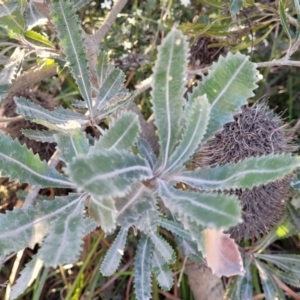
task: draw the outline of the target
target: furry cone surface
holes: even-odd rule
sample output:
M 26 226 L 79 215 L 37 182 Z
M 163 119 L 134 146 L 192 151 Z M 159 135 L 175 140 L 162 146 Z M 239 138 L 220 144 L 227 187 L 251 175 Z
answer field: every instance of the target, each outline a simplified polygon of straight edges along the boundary
M 247 105 L 242 107 L 242 112 L 234 116 L 234 121 L 224 125 L 223 130 L 216 133 L 214 137 L 195 155 L 191 163 L 191 168 L 200 168 L 221 166 L 227 163 L 235 163 L 246 158 L 265 155 L 273 153 L 277 154 L 285 152 L 292 152 L 295 150 L 291 143 L 291 139 L 282 125 L 281 118 L 277 115 L 263 103 L 257 103 L 251 107 Z M 237 195 L 241 203 L 243 222 L 229 229 L 230 236 L 237 241 L 258 237 L 262 234 L 267 233 L 281 218 L 284 212 L 285 200 L 288 199 L 288 192 L 292 175 L 287 175 L 281 180 L 256 187 L 251 190 L 247 189 L 243 191 L 239 189 L 222 191 L 222 193 L 228 193 Z

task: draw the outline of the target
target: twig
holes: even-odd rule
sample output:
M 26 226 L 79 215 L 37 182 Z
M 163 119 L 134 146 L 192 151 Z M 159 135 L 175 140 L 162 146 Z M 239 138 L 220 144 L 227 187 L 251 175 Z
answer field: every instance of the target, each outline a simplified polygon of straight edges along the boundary
M 40 186 L 32 185 L 30 189 L 26 198 L 23 204 L 22 208 L 25 208 L 33 204 L 33 203 L 41 188 Z M 56 167 L 60 160 L 60 154 L 57 149 L 48 162 L 48 165 L 52 167 Z
M 290 288 L 279 279 L 278 278 L 274 276 L 274 278 L 276 282 L 282 290 L 283 290 L 296 300 L 300 300 L 300 296 L 296 293 Z
M 101 41 L 105 36 L 109 30 L 113 23 L 117 17 L 117 16 L 121 11 L 123 9 L 127 2 L 127 0 L 117 0 L 119 1 L 115 1 L 115 4 L 112 9 L 108 16 L 102 25 L 100 29 L 98 29 L 92 37 L 97 46 L 98 46 Z
M 1 118 L 0 116 L 0 123 L 6 123 L 14 121 L 16 121 L 24 119 L 25 118 L 21 115 L 14 117 L 7 117 L 7 118 L 5 117 Z

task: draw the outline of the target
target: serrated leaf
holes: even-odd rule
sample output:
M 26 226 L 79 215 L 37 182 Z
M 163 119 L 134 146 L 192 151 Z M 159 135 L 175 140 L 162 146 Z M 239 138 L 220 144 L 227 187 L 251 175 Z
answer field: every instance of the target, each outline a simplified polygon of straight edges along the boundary
M 108 105 L 104 107 L 98 116 L 97 115 L 98 120 L 101 120 L 105 118 L 122 109 L 131 102 L 132 102 L 135 97 L 135 94 L 133 93 L 128 93 L 125 97 L 116 99 L 116 102 L 114 98 L 114 100 L 112 104 L 108 103 Z
M 137 300 L 149 300 L 151 297 L 151 280 L 152 250 L 152 245 L 149 237 L 142 235 L 139 241 L 138 248 L 136 252 L 135 258 L 134 269 L 134 281 L 135 293 Z
M 82 200 L 81 195 L 75 194 L 71 194 L 63 197 L 58 197 L 54 200 L 50 201 L 39 202 L 35 205 L 29 207 L 25 209 L 16 208 L 12 211 L 8 211 L 4 214 L 0 214 L 0 226 L 1 230 L 0 237 L 0 257 L 4 256 L 12 252 L 16 252 L 26 247 L 33 248 L 35 244 L 41 242 L 49 231 L 51 227 L 51 223 L 56 217 L 65 212 L 68 208 L 78 204 L 78 202 Z
M 219 277 L 223 276 L 244 275 L 245 270 L 244 270 L 242 258 L 237 245 L 232 238 L 231 239 L 229 234 L 223 234 L 222 230 L 210 229 L 205 229 L 205 238 L 206 258 L 207 264 L 212 270 L 215 275 Z
M 152 177 L 152 172 L 145 160 L 136 155 L 122 151 L 110 151 L 104 150 L 100 153 L 96 153 L 74 158 L 65 170 L 68 175 L 69 173 L 70 180 L 77 184 L 78 188 L 89 192 L 98 197 L 108 198 L 115 197 L 123 197 L 129 190 L 131 185 L 140 180 L 148 179 Z
M 16 78 L 19 67 L 23 60 L 25 53 L 25 51 L 20 49 L 21 48 L 16 48 L 4 66 L 0 73 L 0 104 L 1 104 L 9 90 L 11 86 L 14 79 Z
M 275 265 L 282 270 L 294 273 L 299 279 L 300 277 L 300 257 L 299 255 L 287 254 L 257 254 L 257 257 L 264 260 L 269 262 Z
M 12 287 L 9 300 L 13 300 L 16 299 L 23 294 L 28 287 L 30 287 L 34 280 L 38 277 L 41 270 L 43 266 L 43 262 L 35 255 L 34 255 L 31 261 L 28 263 L 26 265 L 20 273 L 20 275 L 13 286 Z
M 48 19 L 43 15 L 39 12 L 32 1 L 28 1 L 30 2 L 27 2 L 27 8 L 25 13 L 26 25 L 26 29 L 29 30 L 36 26 L 46 24 L 48 21 Z
M 71 105 L 72 103 L 72 107 L 73 106 L 80 109 L 87 109 L 87 105 L 85 100 L 72 100 Z
M 88 235 L 89 234 L 93 231 L 98 227 L 96 223 L 91 218 L 87 217 L 85 218 L 84 219 L 83 225 L 84 231 L 84 236 Z
M 278 7 L 279 11 L 280 20 L 284 30 L 288 37 L 291 46 L 292 39 L 291 35 L 291 31 L 287 18 L 285 10 L 285 6 L 283 1 L 281 0 L 279 2 L 279 3 Z
M 153 231 L 151 231 L 148 235 L 152 242 L 156 250 L 165 261 L 167 264 L 174 263 L 176 257 L 175 253 L 173 249 L 164 238 L 155 232 Z
M 237 17 L 236 16 L 236 13 L 237 15 L 243 6 L 243 2 L 244 4 L 245 0 L 230 0 L 229 5 L 229 10 L 233 18 Z
M 44 262 L 46 266 L 52 267 L 56 267 L 61 264 L 75 263 L 80 255 L 84 234 L 83 224 L 84 226 L 84 205 L 83 201 L 87 196 L 80 195 L 74 202 L 78 202 L 76 204 L 62 212 L 59 215 L 52 223 L 49 233 L 43 242 L 37 256 Z
M 187 162 L 199 145 L 204 136 L 209 121 L 210 107 L 211 107 L 207 99 L 206 94 L 204 96 L 194 99 L 194 103 L 192 103 L 187 115 L 185 127 L 182 138 L 178 146 L 175 151 L 170 158 L 164 174 L 169 174 L 173 171 L 181 167 L 185 163 Z
M 300 231 L 300 214 L 298 210 L 294 207 L 290 201 L 288 203 L 287 201 L 286 207 L 287 213 L 294 226 L 295 226 L 298 232 Z
M 55 134 L 57 133 L 57 131 L 51 130 L 37 130 L 25 129 L 21 129 L 22 134 L 27 137 L 33 140 L 44 143 L 55 143 L 54 133 Z
M 198 169 L 191 171 L 182 172 L 177 175 L 172 176 L 172 180 L 183 182 L 198 189 L 207 191 L 231 189 L 239 189 L 237 188 L 246 189 L 252 189 L 253 187 L 269 183 L 281 179 L 286 175 L 292 173 L 293 170 L 299 166 L 299 159 L 295 156 L 291 156 L 291 154 L 279 154 L 275 155 L 271 154 L 266 156 L 248 158 L 235 164 L 227 164 L 223 166 L 219 166 L 214 168 Z
M 189 97 L 189 101 L 202 95 L 206 94 L 211 106 L 211 111 L 209 124 L 205 135 L 204 140 L 211 138 L 215 132 L 222 129 L 225 123 L 232 121 L 233 116 L 241 111 L 240 106 L 247 104 L 247 99 L 254 95 L 252 91 L 257 87 L 256 83 L 258 80 L 258 72 L 255 68 L 256 65 L 249 61 L 247 56 L 237 53 L 233 54 L 229 52 L 226 57 L 220 56 L 220 57 L 217 63 L 213 63 L 213 66 L 208 75 L 197 86 Z
M 19 5 L 17 1 L 13 0 L 10 1 L 4 4 L 1 0 L 2 7 L 1 5 L 0 10 L 0 18 L 5 17 L 3 16 L 8 16 L 12 14 L 16 8 L 18 8 Z
M 73 187 L 72 183 L 65 177 L 58 172 L 55 168 L 48 166 L 45 161 L 41 161 L 38 155 L 34 155 L 32 151 L 27 149 L 25 145 L 23 146 L 16 140 L 13 139 L 0 133 L 0 168 L 2 176 L 8 176 L 12 180 L 18 180 L 23 183 L 27 183 L 32 185 L 36 185 L 42 187 L 60 187 L 58 188 Z
M 122 227 L 119 232 L 113 243 L 109 249 L 106 253 L 104 260 L 103 260 L 100 268 L 100 272 L 105 276 L 110 276 L 114 274 L 120 265 L 121 259 L 123 256 L 126 242 L 128 233 L 128 229 L 123 227 Z
M 125 78 L 125 76 L 122 70 L 115 68 L 104 80 L 104 81 L 97 94 L 95 106 L 94 107 L 99 111 L 100 111 L 106 106 L 108 102 L 118 95 L 119 91 L 120 91 L 124 84 Z
M 160 217 L 159 220 L 158 225 L 166 229 L 171 232 L 175 235 L 188 240 L 192 240 L 192 238 L 189 232 L 185 230 L 181 224 L 177 222 L 172 221 L 165 218 Z
M 245 267 L 245 273 L 243 277 L 240 282 L 239 292 L 240 296 L 240 299 L 248 300 L 252 300 L 253 296 L 253 292 L 252 277 L 251 273 L 250 264 L 251 260 L 247 260 L 247 258 L 244 263 Z
M 152 271 L 155 275 L 157 282 L 161 289 L 167 291 L 171 289 L 173 285 L 173 276 L 171 271 L 168 265 L 165 261 L 159 254 L 160 253 L 156 250 L 158 249 L 153 249 L 152 256 Z
M 35 41 L 35 42 L 44 46 L 46 45 L 48 47 L 55 49 L 55 47 L 51 41 L 49 41 L 49 39 L 43 35 L 35 31 L 31 30 L 24 32 L 24 35 L 31 40 Z M 38 51 L 37 54 L 38 56 Z
M 237 224 L 241 219 L 241 215 L 240 206 L 237 197 L 223 194 L 212 194 L 179 190 L 180 189 L 175 189 L 170 185 L 160 180 L 159 181 L 159 194 L 165 204 L 172 212 L 189 219 L 197 224 L 210 227 L 211 228 L 224 229 Z
M 98 84 L 99 87 L 102 87 L 108 75 L 108 56 L 106 52 L 100 50 L 97 59 L 96 72 Z
M 94 153 L 102 150 L 103 149 L 110 150 L 129 150 L 134 144 L 140 132 L 140 126 L 139 122 L 138 115 L 132 112 L 128 111 L 123 111 L 118 117 L 114 119 L 110 125 L 109 129 L 100 137 L 100 139 L 95 142 L 94 146 L 90 148 L 90 153 Z
M 89 152 L 89 143 L 84 132 L 82 130 L 78 129 L 77 130 L 73 130 L 67 133 L 59 132 L 56 133 L 54 137 L 61 155 L 62 160 L 67 163 L 72 161 L 73 158 L 79 155 L 83 155 Z
M 262 264 L 265 270 L 266 269 L 274 278 L 274 276 L 278 278 L 280 280 L 294 287 L 299 287 L 300 285 L 300 281 L 298 277 L 296 276 L 291 272 L 282 271 L 278 269 L 271 265 L 264 264 L 263 262 L 260 262 L 261 266 Z
M 52 21 L 55 26 L 60 42 L 60 44 L 67 59 L 74 79 L 76 82 L 82 95 L 88 106 L 91 117 L 93 117 L 92 104 L 92 91 L 90 81 L 90 76 L 87 64 L 87 59 L 85 51 L 85 46 L 82 34 L 82 29 L 79 24 L 78 17 L 76 14 L 73 3 L 68 0 L 52 0 L 52 3 L 50 7 L 51 11 Z
M 186 68 L 188 52 L 186 38 L 181 31 L 173 28 L 163 41 L 162 45 L 158 49 L 158 55 L 153 72 L 152 91 L 151 93 L 152 97 L 153 110 L 159 138 L 160 150 L 160 166 L 163 171 L 167 164 L 169 157 L 173 152 L 179 140 L 181 133 L 182 107 L 184 106 L 184 87 L 185 81 L 184 79 Z
M 62 107 L 55 108 L 53 111 L 49 111 L 41 106 L 34 103 L 33 102 L 22 97 L 13 97 L 17 107 L 17 113 L 23 115 L 25 119 L 37 123 L 47 126 L 47 122 L 53 124 L 67 124 L 73 121 L 79 122 L 77 127 L 80 127 L 80 122 L 84 123 L 88 122 L 88 118 L 81 114 L 75 112 L 69 109 L 65 109 Z
M 193 240 L 195 242 L 197 246 L 197 250 L 201 252 L 204 257 L 206 255 L 205 250 L 205 236 L 204 229 L 206 229 L 202 226 L 197 224 L 197 223 L 190 220 L 189 217 L 181 216 L 180 216 L 179 220 L 181 221 L 183 225 L 185 230 L 187 230 L 190 234 L 192 238 L 192 242 Z
M 137 145 L 138 149 L 140 153 L 147 161 L 152 169 L 153 169 L 156 163 L 157 159 L 157 158 L 152 149 L 149 143 L 144 139 L 140 137 L 138 140 Z
M 88 206 L 88 211 L 90 216 L 97 224 L 101 226 L 102 230 L 107 234 L 113 232 L 116 227 L 116 216 L 117 212 L 115 206 L 114 200 L 109 198 L 93 197 L 93 195 L 90 199 Z
M 138 182 L 134 185 L 129 193 L 125 196 L 121 198 L 115 198 L 116 207 L 118 211 L 117 216 L 117 220 L 118 224 L 125 227 L 136 226 L 140 223 L 140 219 L 144 217 L 145 213 L 152 211 L 157 211 L 155 206 L 156 200 L 154 196 L 152 191 L 148 189 L 142 184 Z
M 262 264 L 260 263 L 256 260 L 255 262 L 259 272 L 261 282 L 265 296 L 266 300 L 282 299 L 282 300 L 286 299 L 281 289 L 277 284 L 272 276 L 267 270 L 263 268 Z
M 204 259 L 201 253 L 198 249 L 198 244 L 197 246 L 196 242 L 180 238 L 181 237 L 175 236 L 175 239 L 178 246 L 181 250 L 183 252 L 184 256 L 186 256 L 191 260 L 197 264 L 200 264 L 204 262 Z

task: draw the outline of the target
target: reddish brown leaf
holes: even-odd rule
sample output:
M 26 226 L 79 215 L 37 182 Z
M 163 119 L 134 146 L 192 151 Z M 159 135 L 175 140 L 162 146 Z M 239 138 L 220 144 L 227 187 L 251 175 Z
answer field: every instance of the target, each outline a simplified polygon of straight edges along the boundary
M 223 276 L 244 275 L 244 269 L 242 259 L 237 245 L 234 240 L 229 237 L 229 234 L 225 234 L 221 231 L 214 229 L 205 229 L 205 237 L 206 255 L 207 265 L 211 268 L 213 273 L 219 277 Z

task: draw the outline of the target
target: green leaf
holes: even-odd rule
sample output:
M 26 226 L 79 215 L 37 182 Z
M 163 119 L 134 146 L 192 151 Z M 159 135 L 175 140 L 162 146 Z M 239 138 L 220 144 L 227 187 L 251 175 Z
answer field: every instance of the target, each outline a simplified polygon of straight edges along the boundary
M 265 296 L 266 300 L 282 299 L 282 300 L 286 299 L 280 287 L 278 286 L 273 277 L 265 268 L 264 269 L 262 264 L 261 264 L 256 260 L 255 262 L 259 272 L 261 282 Z
M 218 194 L 212 194 L 179 190 L 180 189 L 175 189 L 170 185 L 160 180 L 159 181 L 159 194 L 165 204 L 171 211 L 171 212 L 179 215 L 182 222 L 182 218 L 189 218 L 189 220 L 199 225 L 207 226 L 211 228 L 225 229 L 235 225 L 241 220 L 241 215 L 240 206 L 237 197 L 228 195 Z
M 98 120 L 102 120 L 116 112 L 121 110 L 122 109 L 131 102 L 132 102 L 135 97 L 135 95 L 133 92 L 132 94 L 128 93 L 125 96 L 120 98 L 118 97 L 111 103 L 109 103 L 103 108 L 101 112 L 97 117 Z
M 0 214 L 0 224 L 1 228 L 0 239 L 0 258 L 12 252 L 16 252 L 26 247 L 33 248 L 36 243 L 40 243 L 51 229 L 51 222 L 57 217 L 73 206 L 78 204 L 78 202 L 82 201 L 82 195 L 76 194 L 69 194 L 68 196 L 58 197 L 55 200 L 39 202 L 35 205 L 30 206 L 22 209 L 16 208 L 12 211 L 6 211 L 6 214 Z
M 290 44 L 291 46 L 292 39 L 291 35 L 291 31 L 287 18 L 285 10 L 285 5 L 283 1 L 281 0 L 279 0 L 279 12 L 280 20 L 284 30 L 287 35 L 289 39 Z
M 159 139 L 160 149 L 160 159 L 161 163 L 159 167 L 164 170 L 168 162 L 169 157 L 173 153 L 181 134 L 182 109 L 184 105 L 184 100 L 183 96 L 185 91 L 184 86 L 185 82 L 184 78 L 185 76 L 188 52 L 186 38 L 179 30 L 173 28 L 163 41 L 162 45 L 158 49 L 158 55 L 153 72 L 152 93 L 151 91 L 153 108 Z
M 137 145 L 138 149 L 140 153 L 147 161 L 152 169 L 153 169 L 156 163 L 157 159 L 157 158 L 152 149 L 149 143 L 144 139 L 140 137 L 138 140 Z
M 124 85 L 125 77 L 124 72 L 119 69 L 116 68 L 105 78 L 103 83 L 101 87 L 99 89 L 96 100 L 95 107 L 98 111 L 101 111 L 107 104 L 110 101 L 117 96 L 119 92 L 123 86 Z
M 81 251 L 82 240 L 84 236 L 84 231 L 83 227 L 84 223 L 84 205 L 83 201 L 86 196 L 82 195 L 74 195 L 74 205 L 60 213 L 58 217 L 52 222 L 51 227 L 47 236 L 44 240 L 38 253 L 38 257 L 48 266 L 56 268 L 58 265 L 63 264 L 73 263 L 77 261 Z
M 20 36 L 23 36 L 25 26 L 25 22 L 23 14 L 19 5 L 18 4 L 18 8 L 13 10 L 11 13 L 7 14 L 0 19 L 0 28 L 3 28 L 8 36 L 8 37 L 13 39 L 20 40 Z M 6 5 L 3 5 L 2 7 L 6 13 L 9 11 L 6 9 Z
M 300 214 L 298 210 L 294 207 L 290 201 L 288 201 L 286 205 L 287 215 L 288 213 L 289 218 L 299 233 L 300 229 Z
M 118 211 L 117 216 L 117 223 L 122 226 L 126 227 L 137 226 L 140 222 L 141 218 L 144 218 L 144 215 L 148 212 L 157 210 L 155 204 L 156 204 L 156 200 L 154 196 L 152 191 L 147 188 L 142 184 L 138 182 L 134 185 L 129 193 L 125 196 L 121 198 L 115 198 L 116 207 Z
M 207 99 L 206 94 L 204 96 L 194 99 L 194 103 L 192 103 L 187 115 L 185 129 L 180 143 L 173 154 L 170 158 L 166 169 L 163 174 L 170 174 L 175 168 L 175 170 L 182 166 L 191 156 L 198 147 L 202 140 L 204 136 L 209 120 L 210 109 L 210 105 Z
M 99 153 L 91 154 L 74 158 L 72 162 L 66 167 L 65 172 L 70 175 L 70 180 L 77 184 L 77 187 L 93 194 L 99 197 L 107 198 L 124 196 L 130 189 L 131 185 L 140 180 L 148 179 L 152 177 L 152 172 L 145 160 L 138 156 L 124 151 L 112 151 L 104 150 Z
M 28 3 L 27 1 L 27 7 L 25 15 L 26 23 L 26 29 L 29 30 L 36 26 L 43 25 L 47 23 L 48 21 L 48 19 L 38 11 L 33 2 L 29 1 Z
M 176 181 L 183 182 L 198 189 L 208 191 L 216 190 L 237 189 L 239 188 L 244 189 L 248 188 L 251 189 L 256 186 L 270 183 L 283 178 L 284 176 L 293 172 L 293 170 L 299 166 L 299 159 L 295 156 L 286 153 L 274 155 L 274 154 L 258 157 L 254 157 L 248 158 L 235 164 L 227 164 L 219 167 L 202 169 L 199 168 L 195 170 L 182 172 L 177 175 L 171 176 L 171 179 Z
M 47 126 L 47 123 L 54 124 L 64 124 L 68 125 L 72 121 L 84 123 L 88 123 L 88 118 L 83 115 L 70 110 L 71 109 L 65 109 L 62 107 L 55 108 L 52 112 L 35 103 L 22 97 L 18 98 L 14 96 L 14 100 L 17 106 L 17 113 L 23 115 L 25 119 L 37 123 L 42 124 Z
M 168 265 L 160 255 L 157 249 L 153 249 L 152 256 L 152 271 L 155 275 L 157 282 L 161 289 L 167 291 L 171 289 L 173 285 L 173 275 Z
M 13 286 L 10 294 L 10 298 L 8 299 L 12 300 L 16 299 L 24 293 L 28 287 L 30 287 L 34 280 L 38 277 L 43 266 L 43 262 L 39 259 L 38 259 L 37 255 L 34 255 L 31 261 L 28 263 L 26 265 L 20 273 L 20 275 Z
M 239 12 L 243 6 L 243 2 L 244 4 L 245 0 L 230 0 L 229 5 L 229 10 L 233 18 L 235 18 L 237 13 L 239 13 Z
M 240 299 L 251 300 L 253 297 L 253 292 L 252 277 L 251 273 L 250 264 L 251 260 L 248 260 L 246 259 L 244 264 L 245 268 L 245 275 L 241 278 L 239 289 Z
M 21 129 L 22 134 L 27 137 L 33 140 L 44 143 L 55 143 L 54 133 L 55 134 L 57 133 L 57 131 L 51 130 L 37 130 L 25 129 Z
M 105 131 L 105 132 L 101 138 L 95 142 L 94 146 L 90 148 L 90 153 L 94 153 L 103 150 L 101 149 L 114 150 L 129 150 L 133 146 L 136 141 L 141 129 L 139 122 L 138 115 L 130 111 L 122 111 L 118 117 L 114 119 L 110 125 L 109 130 Z
M 103 51 L 100 50 L 97 59 L 96 72 L 98 84 L 99 87 L 102 87 L 107 77 L 109 72 L 108 57 L 107 53 Z
M 51 48 L 54 49 L 55 49 L 55 47 L 51 41 L 49 41 L 49 39 L 43 35 L 35 31 L 31 30 L 27 31 L 26 31 L 24 35 L 31 40 L 35 41 L 37 44 L 41 44 L 42 46 L 46 46 Z M 38 56 L 38 53 L 37 54 Z
M 0 133 L 0 168 L 2 176 L 8 176 L 12 180 L 18 180 L 23 183 L 27 183 L 31 185 L 36 185 L 42 187 L 60 187 L 58 188 L 73 187 L 72 183 L 65 177 L 58 172 L 55 168 L 48 166 L 45 161 L 41 161 L 38 155 L 34 155 L 32 151 L 27 149 L 25 145 L 23 146 L 16 140 L 13 139 Z
M 280 270 L 276 268 L 272 265 L 268 265 L 261 262 L 260 261 L 261 266 L 262 264 L 265 270 L 266 269 L 273 277 L 277 277 L 280 280 L 294 287 L 300 287 L 300 281 L 298 277 L 296 276 L 291 272 L 285 272 Z
M 88 153 L 89 149 L 89 144 L 85 134 L 81 129 L 76 129 L 78 130 L 73 130 L 67 133 L 59 132 L 56 133 L 54 137 L 61 155 L 62 160 L 65 162 L 71 162 L 74 157 Z
M 110 276 L 114 274 L 120 265 L 121 259 L 123 256 L 126 242 L 128 233 L 128 229 L 123 227 L 122 227 L 113 243 L 109 249 L 106 253 L 104 260 L 103 260 L 100 268 L 100 272 L 105 276 Z
M 117 212 L 115 206 L 114 200 L 110 198 L 101 198 L 103 197 L 92 196 L 90 199 L 88 206 L 88 210 L 90 218 L 91 218 L 95 221 L 97 225 L 100 225 L 103 231 L 107 234 L 111 233 L 115 230 L 116 226 L 116 216 Z
M 282 270 L 289 272 L 291 272 L 300 279 L 300 257 L 299 255 L 287 254 L 257 254 L 257 258 L 259 258 L 271 263 L 275 265 Z
M 151 231 L 148 235 L 150 238 L 156 250 L 164 260 L 166 263 L 171 264 L 169 263 L 174 263 L 176 259 L 176 257 L 175 253 L 173 249 L 164 238 L 155 232 L 153 231 Z
M 192 240 L 192 238 L 189 232 L 185 230 L 181 224 L 182 223 L 180 223 L 166 219 L 166 218 L 161 217 L 160 216 L 158 225 L 166 229 L 171 232 L 175 235 L 187 240 Z
M 180 238 L 182 237 L 175 236 L 176 243 L 186 257 L 187 257 L 197 264 L 200 264 L 204 262 L 204 259 L 201 253 L 198 249 L 198 244 L 197 246 L 196 242 L 184 239 Z
M 14 0 L 12 0 L 6 3 L 5 4 L 1 1 L 0 14 L 0 18 L 11 15 L 18 7 L 19 6 L 18 1 Z
M 52 21 L 55 26 L 61 46 L 68 61 L 73 77 L 77 84 L 84 100 L 87 102 L 88 108 L 92 118 L 93 118 L 92 103 L 92 91 L 90 81 L 90 76 L 87 64 L 87 57 L 86 57 L 84 40 L 82 34 L 82 29 L 79 24 L 78 17 L 76 14 L 73 3 L 68 0 L 52 0 L 52 4 L 50 7 L 51 11 Z
M 220 56 L 220 57 L 217 63 L 213 63 L 213 66 L 206 77 L 203 79 L 189 96 L 189 101 L 193 100 L 198 97 L 206 94 L 211 106 L 211 111 L 209 124 L 204 139 L 206 140 L 212 137 L 215 132 L 222 129 L 225 123 L 232 121 L 233 116 L 241 111 L 240 106 L 247 104 L 247 99 L 253 96 L 253 90 L 257 87 L 256 83 L 258 80 L 258 71 L 255 69 L 256 65 L 249 61 L 247 56 L 237 53 L 233 54 L 229 52 L 226 57 Z
M 84 222 L 83 226 L 84 230 L 84 236 L 86 236 L 96 229 L 97 227 L 97 225 L 91 218 L 87 217 L 85 219 L 84 217 Z
M 256 246 L 254 250 L 252 251 L 258 251 L 260 252 L 270 245 L 275 241 L 279 239 L 287 238 L 297 233 L 297 231 L 291 222 L 289 218 L 285 215 L 278 224 L 277 226 L 273 227 L 273 229 L 265 236 L 256 242 Z
M 16 48 L 12 54 L 11 55 L 7 62 L 4 66 L 0 73 L 0 104 L 1 104 L 9 90 L 12 84 L 14 79 L 16 78 L 18 70 L 19 69 L 24 57 L 25 53 L 25 51 L 20 49 L 21 48 Z
M 142 235 L 139 241 L 138 248 L 136 252 L 135 258 L 134 269 L 134 282 L 135 292 L 137 300 L 149 300 L 151 297 L 151 280 L 152 250 L 152 244 L 149 237 Z

